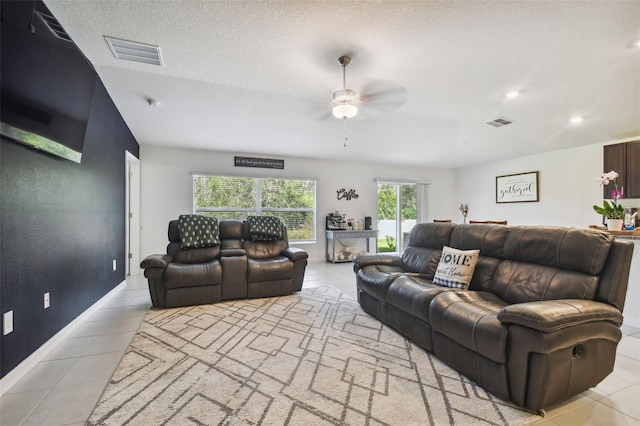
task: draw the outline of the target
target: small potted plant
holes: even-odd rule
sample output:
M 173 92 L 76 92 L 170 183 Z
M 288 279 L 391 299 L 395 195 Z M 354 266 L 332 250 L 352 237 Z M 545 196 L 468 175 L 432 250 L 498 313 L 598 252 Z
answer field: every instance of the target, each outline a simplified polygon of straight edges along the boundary
M 622 230 L 622 226 L 624 217 L 624 208 L 617 202 L 622 196 L 622 189 L 619 190 L 617 184 L 618 173 L 611 171 L 597 178 L 601 186 L 606 186 L 612 181 L 615 189 L 612 192 L 612 201 L 610 204 L 607 200 L 603 200 L 603 206 L 594 205 L 593 208 L 595 212 L 605 217 L 607 222 L 607 227 L 609 230 L 618 231 Z
M 459 207 L 458 207 L 463 216 L 463 223 L 466 223 L 466 221 L 468 213 L 468 204 L 459 203 Z

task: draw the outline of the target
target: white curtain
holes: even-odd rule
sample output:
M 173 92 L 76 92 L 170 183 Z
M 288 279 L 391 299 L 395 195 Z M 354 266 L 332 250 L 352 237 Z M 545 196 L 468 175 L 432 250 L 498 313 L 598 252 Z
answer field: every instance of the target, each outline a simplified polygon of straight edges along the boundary
M 422 223 L 427 222 L 427 187 L 428 183 L 416 183 L 416 202 L 417 204 L 416 209 L 417 219 L 417 223 Z

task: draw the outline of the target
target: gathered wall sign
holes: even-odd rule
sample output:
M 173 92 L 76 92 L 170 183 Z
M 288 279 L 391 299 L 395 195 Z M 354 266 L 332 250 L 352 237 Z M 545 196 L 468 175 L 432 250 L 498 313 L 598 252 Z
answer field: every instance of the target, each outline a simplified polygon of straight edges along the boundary
M 496 177 L 496 203 L 532 202 L 539 202 L 538 179 L 538 171 L 532 172 L 499 176 Z
M 340 200 L 344 199 L 348 200 L 355 199 L 359 198 L 359 196 L 354 189 L 351 189 L 347 190 L 344 188 L 337 190 L 337 199 Z

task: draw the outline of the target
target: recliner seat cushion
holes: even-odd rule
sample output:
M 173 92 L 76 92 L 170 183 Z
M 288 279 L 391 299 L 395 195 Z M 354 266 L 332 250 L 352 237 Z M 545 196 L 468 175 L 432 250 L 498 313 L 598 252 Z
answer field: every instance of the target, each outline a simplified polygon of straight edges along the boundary
M 440 286 L 427 279 L 422 278 L 418 276 L 404 275 L 396 278 L 389 286 L 387 293 L 387 303 L 422 320 L 429 324 L 429 306 L 434 297 L 439 294 L 446 291 L 452 291 L 455 289 Z
M 384 302 L 386 302 L 388 289 L 392 282 L 401 275 L 405 271 L 402 267 L 390 265 L 369 265 L 361 268 L 357 273 L 357 284 L 359 289 L 371 295 Z
M 294 269 L 294 263 L 290 261 L 287 257 L 281 256 L 271 259 L 266 259 L 260 260 L 248 259 L 247 270 L 247 282 L 251 283 L 255 282 L 291 279 L 293 277 Z
M 429 321 L 432 328 L 455 342 L 500 364 L 506 363 L 506 359 L 508 328 L 498 320 L 497 315 L 508 303 L 489 292 L 479 292 L 455 290 L 439 293 L 431 302 L 429 310 Z

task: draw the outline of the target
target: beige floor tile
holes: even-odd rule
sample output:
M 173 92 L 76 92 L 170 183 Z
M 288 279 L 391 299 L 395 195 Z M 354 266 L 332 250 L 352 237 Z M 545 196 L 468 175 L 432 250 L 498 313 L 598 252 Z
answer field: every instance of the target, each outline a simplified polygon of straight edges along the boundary
M 95 341 L 86 350 L 83 355 L 91 355 L 114 352 L 124 352 L 129 345 L 136 332 L 134 331 L 130 331 L 122 333 L 110 334 L 95 337 Z
M 51 360 L 69 358 L 78 357 L 84 354 L 89 347 L 93 344 L 97 337 L 95 336 L 87 336 L 89 337 L 68 338 L 59 343 L 44 359 L 47 360 Z
M 610 408 L 600 402 L 594 401 L 549 419 L 558 424 L 564 426 L 580 426 L 589 425 L 596 426 L 600 425 L 604 426 L 619 425 L 640 425 L 639 421 L 617 410 Z
M 640 385 L 636 384 L 628 388 L 626 388 L 601 399 L 600 402 L 635 419 L 640 422 Z
M 65 386 L 60 386 L 53 388 L 36 408 L 26 419 L 22 426 L 53 426 L 84 422 L 87 420 L 104 389 L 106 385 L 106 380 L 95 381 Z
M 7 394 L 33 390 L 50 388 L 56 385 L 72 367 L 78 358 L 67 358 L 58 360 L 41 361 L 22 378 L 7 391 Z
M 594 400 L 583 394 L 579 394 L 562 403 L 551 406 L 545 409 L 545 419 L 555 420 L 556 417 L 567 412 L 574 410 L 580 407 L 594 402 Z
M 63 386 L 88 382 L 99 380 L 103 380 L 105 385 L 113 373 L 116 367 L 123 356 L 124 350 L 120 351 L 79 357 L 73 366 L 60 380 L 57 386 Z
M 615 363 L 614 370 L 611 374 L 621 379 L 628 381 L 634 384 L 640 384 L 640 361 L 634 359 L 623 355 L 617 354 Z M 623 337 L 624 341 L 627 337 Z
M 627 380 L 625 380 L 613 375 L 610 375 L 595 387 L 585 392 L 585 396 L 586 395 L 595 400 L 599 400 L 603 397 L 611 395 L 617 392 L 630 387 L 630 386 L 634 386 Z
M 640 361 L 640 339 L 635 337 L 635 335 L 631 336 L 625 336 L 618 345 L 617 353 L 628 357 L 637 360 L 635 361 Z
M 28 416 L 45 397 L 50 390 L 47 388 L 3 395 L 0 399 L 0 424 L 3 426 L 16 426 L 21 424 L 24 419 Z

